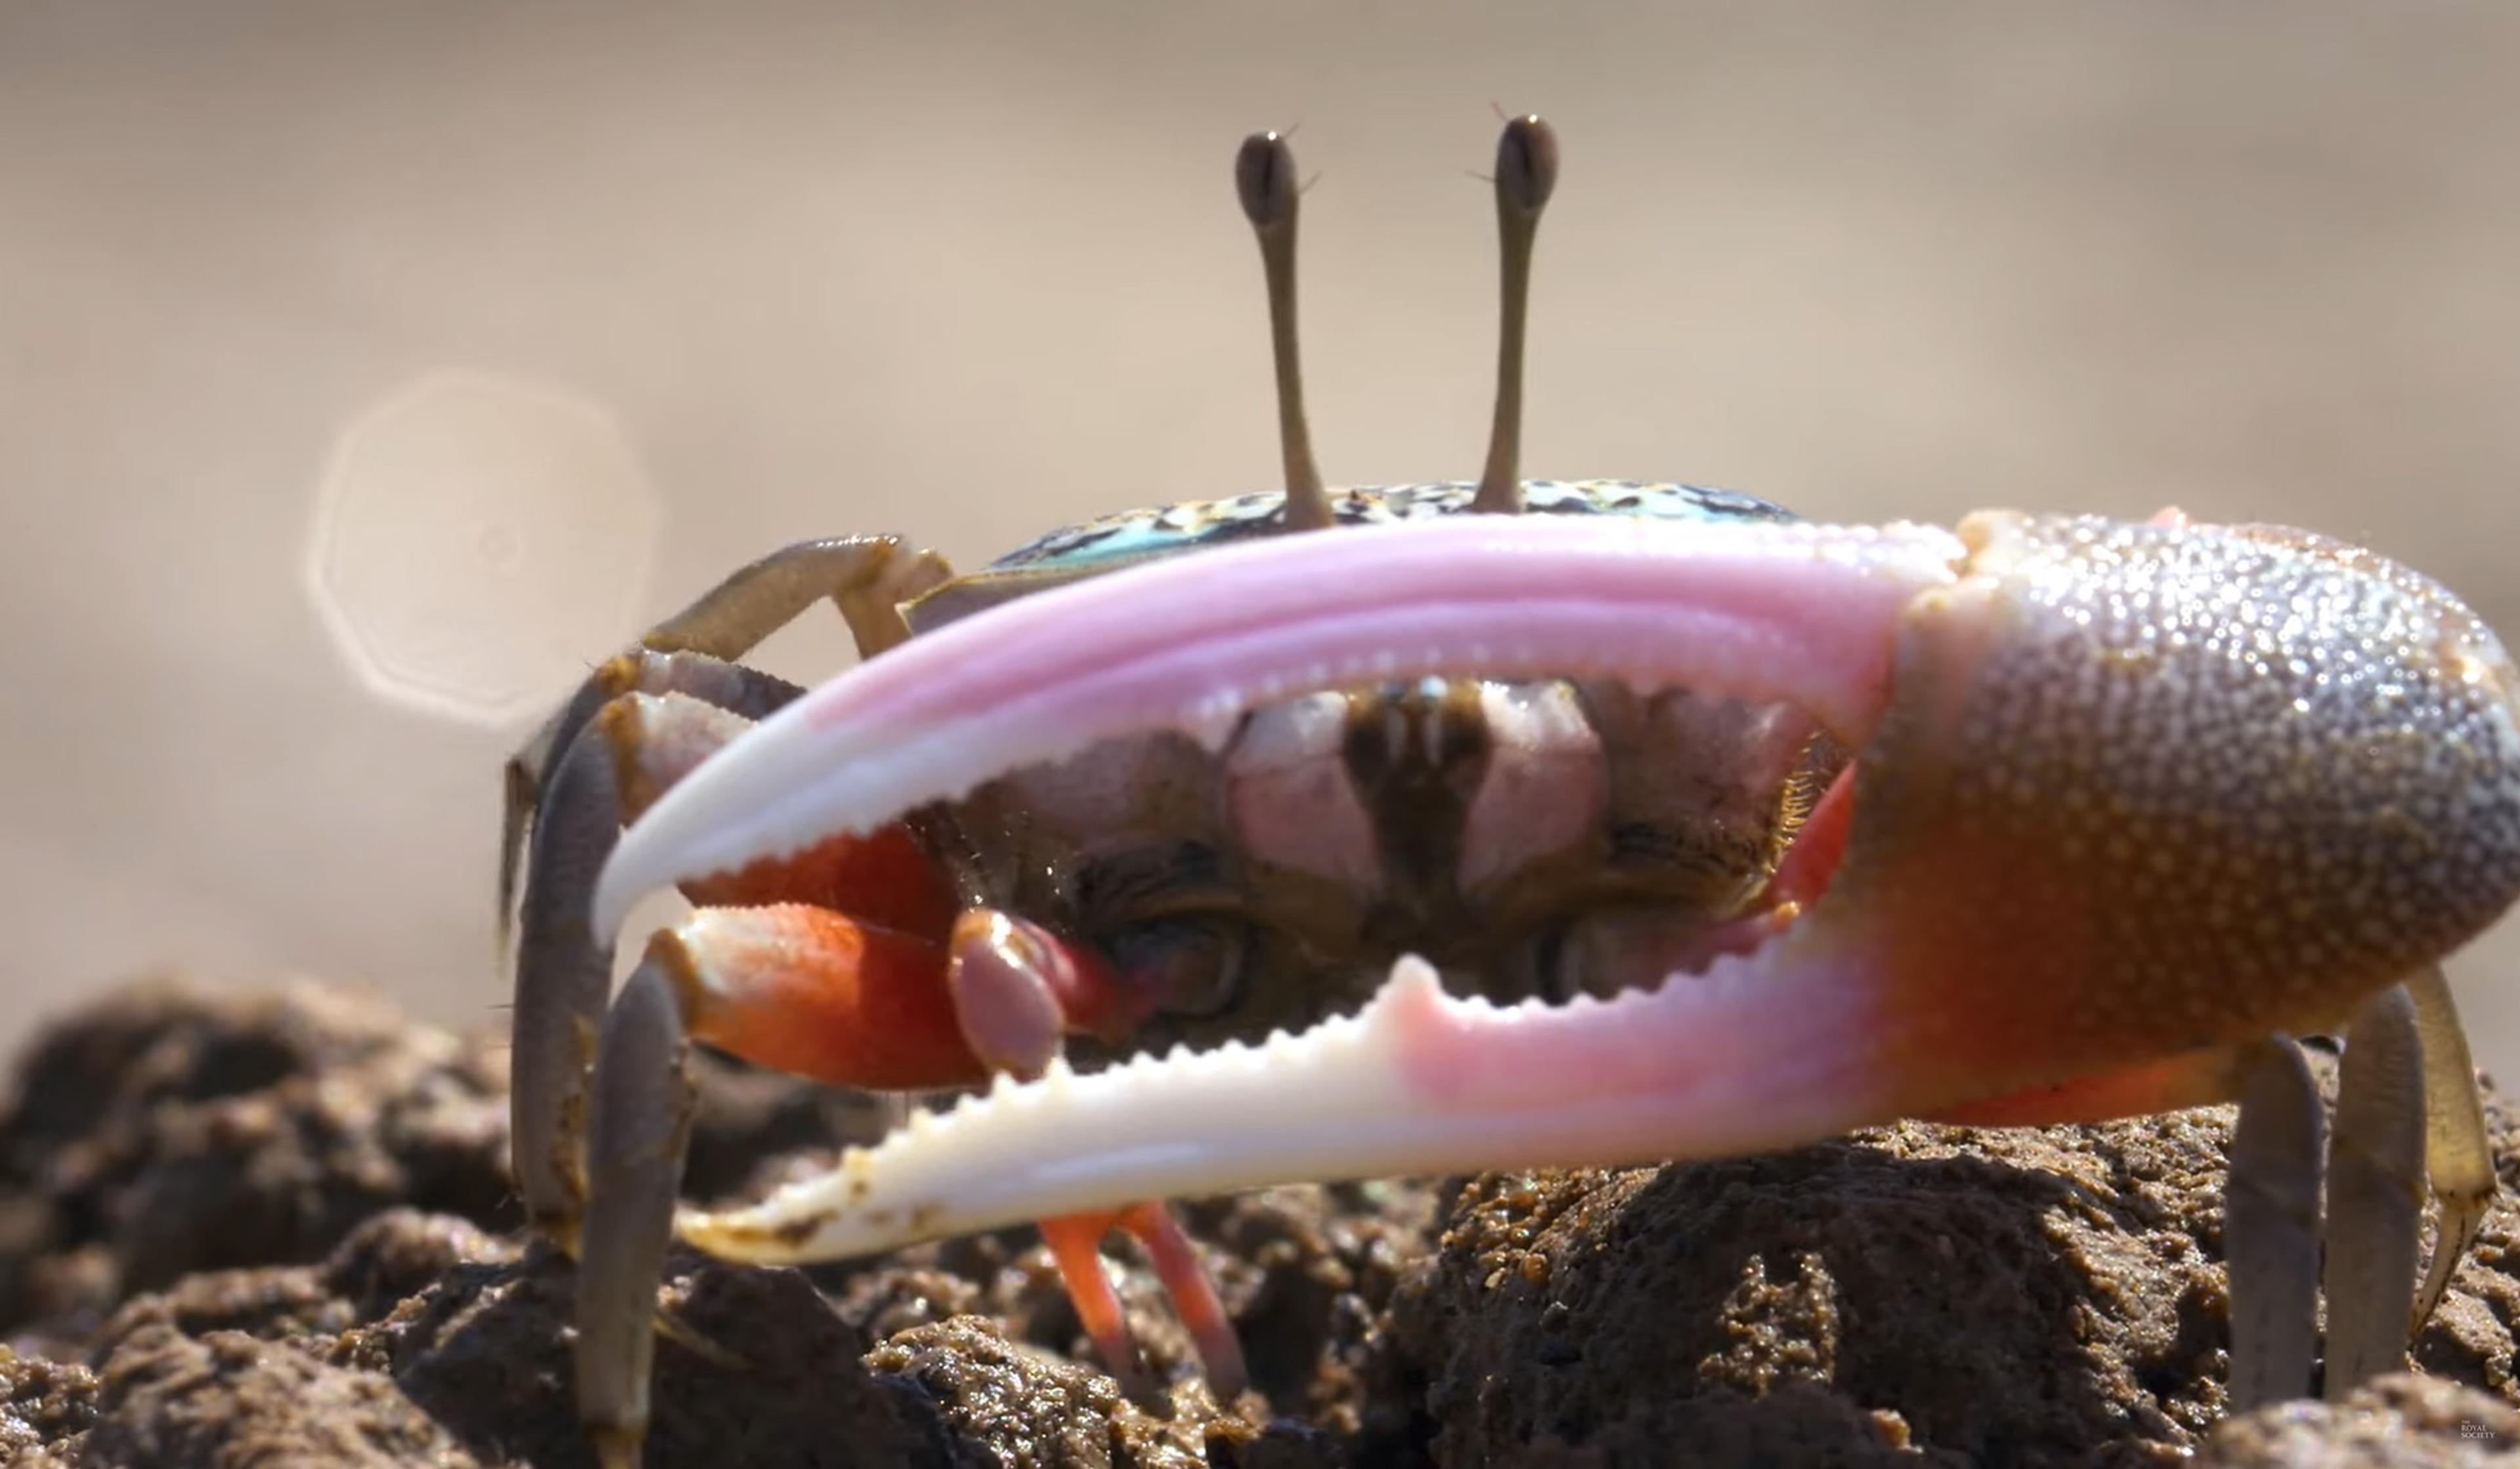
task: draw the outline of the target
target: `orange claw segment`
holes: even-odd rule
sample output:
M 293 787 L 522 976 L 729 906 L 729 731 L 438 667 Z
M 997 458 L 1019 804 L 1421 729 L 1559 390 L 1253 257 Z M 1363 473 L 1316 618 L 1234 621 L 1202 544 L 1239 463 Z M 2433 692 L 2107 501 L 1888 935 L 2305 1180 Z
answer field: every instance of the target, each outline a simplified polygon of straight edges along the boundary
M 920 847 L 905 823 L 892 823 L 866 836 L 836 835 L 792 853 L 756 860 L 734 872 L 688 880 L 679 885 L 686 897 L 698 907 L 748 907 L 767 904 L 813 904 L 845 912 L 875 925 L 941 941 L 952 927 L 959 906 L 946 877 Z
M 936 941 L 865 923 L 816 906 L 791 904 L 762 908 L 702 910 L 653 941 L 652 955 L 664 959 L 682 992 L 691 1035 L 753 1062 L 834 1085 L 878 1090 L 914 1090 L 970 1084 L 985 1079 L 986 1071 L 965 1042 L 951 994 L 944 983 L 945 955 Z

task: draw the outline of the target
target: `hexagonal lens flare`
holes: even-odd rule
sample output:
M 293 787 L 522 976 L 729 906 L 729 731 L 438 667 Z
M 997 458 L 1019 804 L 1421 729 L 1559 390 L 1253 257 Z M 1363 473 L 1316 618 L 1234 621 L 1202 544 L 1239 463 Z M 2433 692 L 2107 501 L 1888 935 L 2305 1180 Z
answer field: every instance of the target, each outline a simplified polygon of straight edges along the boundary
M 407 706 L 468 722 L 505 724 L 533 717 L 584 671 L 589 653 L 627 640 L 649 571 L 662 509 L 628 439 L 608 410 L 572 392 L 490 376 L 443 372 L 398 389 L 344 427 L 328 466 L 307 546 L 308 592 L 344 657 L 368 689 Z

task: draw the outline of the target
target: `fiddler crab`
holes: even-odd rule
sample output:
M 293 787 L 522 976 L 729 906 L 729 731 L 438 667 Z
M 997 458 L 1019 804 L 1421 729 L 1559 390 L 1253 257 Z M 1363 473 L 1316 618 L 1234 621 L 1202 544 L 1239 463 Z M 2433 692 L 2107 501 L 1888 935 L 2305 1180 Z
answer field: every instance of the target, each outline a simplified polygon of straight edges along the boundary
M 2327 1394 L 2397 1366 L 2476 1233 L 2495 1185 L 2472 1068 L 2440 965 L 2520 898 L 2520 679 L 2495 636 L 2442 587 L 2369 552 L 2303 530 L 1985 512 L 1946 529 L 1810 525 L 1760 500 L 1674 484 L 1520 480 L 1519 383 L 1533 236 L 1558 168 L 1553 133 L 1530 116 L 1505 128 L 1495 176 L 1505 297 L 1494 433 L 1477 482 L 1325 491 L 1309 447 L 1296 354 L 1294 160 L 1274 133 L 1243 143 L 1236 180 L 1266 263 L 1285 490 L 1109 516 L 1048 535 L 968 577 L 894 536 L 804 542 L 747 566 L 600 669 L 510 768 L 502 914 L 520 878 L 514 1028 L 514 1168 L 533 1222 L 575 1258 L 577 1405 L 608 1461 L 634 1461 L 646 1425 L 660 1269 L 671 1238 L 732 1261 L 801 1264 L 1036 1221 L 1098 1354 L 1124 1376 L 1139 1359 L 1098 1251 L 1114 1227 L 1142 1240 L 1222 1400 L 1244 1383 L 1235 1332 L 1165 1199 L 1285 1182 L 1653 1162 L 1786 1148 L 1896 1119 L 2043 1126 L 2237 1101 L 2227 1202 L 2234 1404 L 2298 1397 L 2314 1382 L 2323 1284 Z M 677 1213 L 697 1044 L 850 1089 L 984 1089 L 743 1209 Z M 808 691 L 737 662 L 772 631 L 828 598 L 854 633 L 862 663 Z M 611 998 L 611 943 L 636 901 L 671 885 L 693 903 Z M 2296 1036 L 2345 1038 L 2333 1133 Z M 2429 1269 L 2416 1281 L 2427 1180 L 2439 1214 Z

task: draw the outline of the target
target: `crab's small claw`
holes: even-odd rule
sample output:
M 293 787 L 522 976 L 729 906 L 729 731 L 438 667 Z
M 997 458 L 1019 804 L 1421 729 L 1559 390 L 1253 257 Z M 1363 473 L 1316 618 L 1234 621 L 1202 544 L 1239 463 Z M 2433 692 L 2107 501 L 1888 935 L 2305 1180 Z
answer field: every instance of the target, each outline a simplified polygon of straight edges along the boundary
M 2332 1029 L 2372 997 L 2466 942 L 2520 897 L 2520 683 L 2495 638 L 2439 587 L 2367 554 L 2296 532 L 1984 514 L 1949 533 L 1475 519 L 1252 545 L 1118 573 L 975 618 L 824 686 L 662 801 L 607 867 L 598 910 L 616 916 L 637 892 L 957 792 L 996 772 L 1149 725 L 1217 733 L 1240 709 L 1308 690 L 1417 675 L 1615 678 L 1799 703 L 1858 756 L 1847 850 L 1824 894 L 1783 934 L 1698 976 L 1597 1002 L 1502 1009 L 1446 996 L 1423 965 L 1405 964 L 1367 1010 L 1297 1037 L 1003 1089 L 743 1213 L 684 1222 L 709 1248 L 808 1259 L 1148 1197 L 1398 1172 L 1631 1162 L 1784 1146 L 1900 1116 L 1946 1114 L 2159 1064 L 2174 1072 L 2280 1033 Z

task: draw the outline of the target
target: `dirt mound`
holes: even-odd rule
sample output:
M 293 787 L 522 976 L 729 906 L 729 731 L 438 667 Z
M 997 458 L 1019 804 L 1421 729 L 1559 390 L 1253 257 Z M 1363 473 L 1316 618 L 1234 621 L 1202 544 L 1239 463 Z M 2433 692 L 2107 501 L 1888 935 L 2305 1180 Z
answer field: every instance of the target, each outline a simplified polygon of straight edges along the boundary
M 675 1330 L 659 1347 L 652 1465 L 1986 1464 L 2344 1465 L 2520 1462 L 2515 1210 L 2501 1206 L 2413 1356 L 2427 1375 L 2386 1379 L 2341 1409 L 2302 1402 L 2227 1421 L 2220 1189 L 2228 1116 L 2212 1110 L 2095 1128 L 1996 1133 L 1908 1125 L 1776 1156 L 1646 1169 L 1266 1191 L 1186 1208 L 1250 1353 L 1255 1389 L 1235 1404 L 1211 1401 L 1141 1261 L 1128 1260 L 1121 1284 L 1170 1402 L 1135 1404 L 1095 1365 L 1046 1255 L 1028 1229 L 934 1243 L 877 1260 L 795 1272 L 675 1258 L 664 1300 Z M 501 1048 L 412 1024 L 368 998 L 308 984 L 239 995 L 158 983 L 112 996 L 44 1035 L 20 1065 L 15 1108 L 0 1120 L 0 1315 L 17 1351 L 0 1357 L 0 1447 L 14 1464 L 591 1464 L 572 1419 L 564 1351 L 568 1264 L 520 1238 L 506 1177 Z M 699 1198 L 750 1190 L 880 1125 L 878 1107 L 713 1064 L 692 1180 Z M 2512 1116 L 2494 1108 L 2506 1185 L 2520 1167 Z

